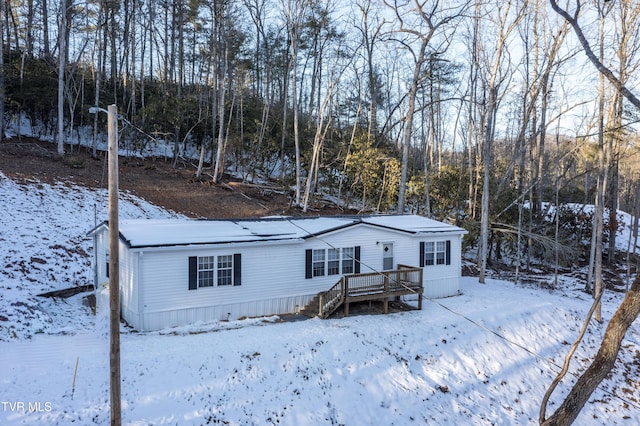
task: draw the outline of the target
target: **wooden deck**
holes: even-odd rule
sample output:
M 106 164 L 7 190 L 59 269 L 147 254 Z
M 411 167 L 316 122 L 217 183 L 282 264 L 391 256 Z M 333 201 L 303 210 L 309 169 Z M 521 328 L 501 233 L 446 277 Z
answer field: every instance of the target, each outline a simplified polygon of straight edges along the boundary
M 398 265 L 398 269 L 387 271 L 362 274 L 345 275 L 330 289 L 317 295 L 303 311 L 308 315 L 312 316 L 316 315 L 323 319 L 328 317 L 342 305 L 346 317 L 349 313 L 349 303 L 372 300 L 383 300 L 384 306 L 384 313 L 388 313 L 388 302 L 390 298 L 413 294 L 418 295 L 418 309 L 422 309 L 423 277 L 423 269 L 404 265 Z

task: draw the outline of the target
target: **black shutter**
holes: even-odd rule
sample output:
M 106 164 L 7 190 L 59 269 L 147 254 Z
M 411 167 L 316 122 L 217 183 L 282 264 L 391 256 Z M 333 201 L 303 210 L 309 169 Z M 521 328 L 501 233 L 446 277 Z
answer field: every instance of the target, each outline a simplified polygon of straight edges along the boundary
M 191 290 L 196 290 L 197 288 L 197 258 L 196 256 L 192 256 L 190 257 L 189 258 L 189 282 L 188 289 Z
M 419 267 L 424 267 L 425 265 L 425 242 L 420 242 L 419 261 Z
M 361 269 L 360 268 L 360 254 L 361 250 L 360 246 L 355 246 L 354 251 L 355 262 L 354 263 L 354 273 L 360 273 Z
M 307 249 L 305 253 L 305 278 L 310 280 L 313 276 L 312 263 L 312 251 L 311 249 Z
M 451 263 L 451 242 L 450 240 L 446 240 L 446 246 L 445 261 L 446 265 L 450 265 Z
M 234 286 L 238 286 L 241 285 L 241 254 L 234 254 L 233 261 L 233 278 Z

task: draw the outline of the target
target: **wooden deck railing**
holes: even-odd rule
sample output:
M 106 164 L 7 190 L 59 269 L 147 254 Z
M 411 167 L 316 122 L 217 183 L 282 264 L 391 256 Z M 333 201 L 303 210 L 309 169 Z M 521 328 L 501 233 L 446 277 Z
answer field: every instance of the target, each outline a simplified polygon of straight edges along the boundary
M 319 304 L 318 315 L 322 318 L 326 318 L 332 313 L 343 303 L 345 294 L 344 289 L 344 277 L 342 277 L 332 288 L 319 294 Z
M 359 301 L 383 299 L 385 314 L 388 309 L 388 298 L 411 294 L 418 294 L 418 308 L 421 309 L 423 288 L 422 283 L 422 269 L 405 265 L 399 265 L 397 270 L 359 274 L 345 275 L 330 289 L 319 294 L 319 303 L 318 316 L 325 319 L 334 312 L 340 305 L 344 305 L 345 316 L 347 316 L 349 303 Z

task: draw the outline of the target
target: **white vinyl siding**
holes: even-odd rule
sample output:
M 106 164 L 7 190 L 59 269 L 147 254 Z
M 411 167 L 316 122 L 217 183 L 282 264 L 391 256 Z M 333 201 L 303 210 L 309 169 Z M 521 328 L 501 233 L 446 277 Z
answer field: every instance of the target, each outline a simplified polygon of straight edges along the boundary
M 341 274 L 380 272 L 383 266 L 382 249 L 383 242 L 394 242 L 394 259 L 397 264 L 420 266 L 420 243 L 451 240 L 451 264 L 432 268 L 424 275 L 425 297 L 448 297 L 459 293 L 460 259 L 461 236 L 457 233 L 432 235 L 416 235 L 363 224 L 323 234 L 321 238 L 313 238 L 284 242 L 267 242 L 132 249 L 121 243 L 121 267 L 122 317 L 137 330 L 148 331 L 190 324 L 196 321 L 211 321 L 290 313 L 299 311 L 319 292 L 329 290 L 339 279 Z M 213 287 L 199 287 L 195 290 L 189 290 L 191 257 L 197 272 L 197 257 L 215 257 L 214 268 L 226 271 L 218 276 Z M 305 257 L 308 252 L 310 274 L 314 250 L 321 254 L 324 275 L 315 276 L 311 279 L 305 279 L 306 266 Z M 96 242 L 103 245 L 97 254 L 99 280 L 104 280 L 106 234 L 98 232 Z M 339 249 L 339 275 L 329 275 L 329 262 L 335 262 L 336 252 L 328 253 L 333 248 Z M 227 265 L 237 263 L 242 256 L 242 285 L 236 285 L 234 268 Z M 231 279 L 233 284 L 219 285 L 218 278 L 224 283 Z

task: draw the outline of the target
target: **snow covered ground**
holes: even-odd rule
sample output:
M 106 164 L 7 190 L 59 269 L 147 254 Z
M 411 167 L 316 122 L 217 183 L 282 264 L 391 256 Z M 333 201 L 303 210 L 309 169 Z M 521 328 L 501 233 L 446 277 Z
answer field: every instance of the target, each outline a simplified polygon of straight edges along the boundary
M 464 278 L 462 296 L 424 303 L 423 310 L 388 315 L 356 316 L 342 319 L 281 322 L 275 317 L 199 325 L 155 333 L 139 334 L 122 327 L 122 412 L 125 425 L 273 424 L 296 425 L 338 424 L 354 425 L 457 424 L 537 424 L 540 402 L 578 331 L 592 300 L 580 291 L 584 284 L 565 278 L 559 289 L 550 290 L 545 286 L 523 286 L 492 279 L 482 286 L 473 278 Z M 86 232 L 106 217 L 107 192 L 89 190 L 62 183 L 52 186 L 38 182 L 18 185 L 0 173 L 0 420 L 0 425 L 109 424 L 109 365 L 107 312 L 92 313 L 81 304 L 82 294 L 62 301 L 37 297 L 42 292 L 91 283 L 91 247 Z M 640 415 L 640 324 L 636 321 L 626 338 L 613 374 L 604 382 L 584 408 L 576 425 L 635 425 Z M 572 374 L 580 374 L 596 352 L 606 325 L 591 324 L 571 366 Z M 122 218 L 169 217 L 174 215 L 125 193 L 120 202 Z M 602 314 L 608 321 L 624 294 L 610 292 L 605 295 Z M 549 409 L 553 411 L 576 377 L 570 374 L 553 397 Z

